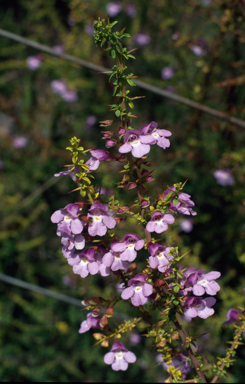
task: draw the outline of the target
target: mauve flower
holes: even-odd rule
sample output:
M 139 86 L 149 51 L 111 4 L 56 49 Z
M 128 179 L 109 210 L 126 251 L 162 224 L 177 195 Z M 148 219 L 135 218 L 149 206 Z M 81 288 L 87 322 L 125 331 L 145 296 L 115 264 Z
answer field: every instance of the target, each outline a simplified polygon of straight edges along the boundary
M 146 33 L 142 32 L 138 32 L 140 33 L 135 34 L 134 39 L 135 43 L 141 45 L 139 46 L 144 46 L 149 44 L 151 40 L 150 36 Z
M 223 186 L 229 186 L 234 184 L 235 182 L 234 178 L 230 169 L 225 169 L 223 170 L 216 170 L 213 174 L 218 184 L 222 185 Z
M 71 250 L 75 251 L 75 249 L 78 250 L 82 250 L 85 246 L 85 239 L 83 235 L 81 234 L 74 235 L 70 235 L 66 233 L 63 233 L 58 230 L 57 233 L 58 236 L 62 236 L 61 239 L 61 244 L 65 247 L 67 251 L 71 251 Z M 67 254 L 65 254 L 65 257 L 69 255 Z
M 110 275 L 111 271 L 110 267 L 107 267 L 104 263 L 103 265 L 102 259 L 103 261 L 103 257 L 107 252 L 105 246 L 101 245 L 100 245 L 96 251 L 95 254 L 95 259 L 99 266 L 99 274 L 104 277 Z
M 103 264 L 107 267 L 111 268 L 112 271 L 125 270 L 125 271 L 128 269 L 129 265 L 127 261 L 123 260 L 122 259 L 121 257 L 122 251 L 116 251 L 113 249 L 113 245 L 119 244 L 121 244 L 116 242 L 111 244 L 111 250 L 104 255 L 102 261 Z
M 89 248 L 84 250 L 80 253 L 76 255 L 76 257 L 68 259 L 68 263 L 73 266 L 73 273 L 78 274 L 83 278 L 87 277 L 89 273 L 92 275 L 98 274 L 99 270 L 99 265 L 95 260 L 95 251 L 93 248 Z
M 185 379 L 187 374 L 190 373 L 192 368 L 191 365 L 190 361 L 186 361 L 187 355 L 186 355 L 182 353 L 179 356 L 180 359 L 174 358 L 173 358 L 171 363 L 170 366 L 172 366 L 178 370 L 180 370 L 182 374 L 184 379 Z M 163 361 L 162 354 L 156 356 L 157 363 L 161 363 L 162 361 L 162 365 L 163 369 L 167 371 L 169 367 L 169 365 Z
M 170 260 L 174 259 L 174 257 L 173 256 L 169 254 L 171 247 L 166 247 L 162 246 L 159 244 L 155 243 L 151 243 L 149 247 L 149 251 L 151 255 L 149 258 L 149 263 L 150 267 L 154 269 L 157 268 L 160 272 L 164 273 L 170 266 Z
M 66 82 L 62 80 L 54 80 L 51 82 L 51 86 L 53 93 L 61 95 L 67 88 Z
M 207 51 L 198 45 L 192 45 L 191 48 L 192 52 L 197 56 L 205 56 L 207 53 Z
M 103 150 L 97 149 L 99 150 L 93 150 L 89 151 L 92 156 L 86 163 L 89 167 L 89 170 L 92 171 L 97 170 L 99 166 L 101 161 L 105 161 L 112 158 L 111 154 L 110 153 Z
M 162 68 L 161 72 L 161 76 L 163 80 L 168 80 L 172 78 L 175 72 L 175 69 L 173 67 L 169 66 Z
M 137 13 L 136 8 L 134 4 L 129 4 L 125 9 L 125 11 L 129 17 L 133 18 L 135 17 Z
M 25 147 L 27 144 L 28 140 L 27 138 L 23 136 L 20 136 L 13 139 L 12 144 L 16 149 L 20 149 Z
M 192 207 L 196 205 L 195 204 L 190 198 L 192 197 L 190 195 L 182 192 L 181 191 L 178 195 L 178 203 L 175 205 L 173 201 L 172 201 L 170 205 L 170 209 L 175 212 L 178 212 L 186 215 L 190 215 L 194 216 L 198 214 L 196 212 L 192 210 Z M 173 186 L 172 186 L 164 192 L 164 198 L 170 193 L 173 191 L 174 191 L 177 189 Z
M 26 61 L 27 61 L 27 65 L 30 70 L 35 70 L 40 67 L 40 66 L 42 62 L 42 56 L 40 55 L 34 55 L 36 56 L 32 56 L 28 57 Z
M 70 17 L 67 22 L 69 26 L 73 27 L 74 26 L 76 25 L 76 20 L 75 19 Z
M 78 218 L 78 216 L 80 209 L 79 205 L 75 204 L 68 204 L 66 207 L 61 209 L 54 212 L 51 217 L 51 221 L 54 223 L 58 223 L 58 230 L 60 234 L 61 237 L 63 232 L 69 235 L 74 234 L 74 235 L 79 234 L 82 232 L 84 225 L 83 221 Z
M 132 332 L 129 337 L 129 341 L 130 345 L 134 346 L 138 344 L 141 340 L 141 338 L 140 334 L 136 332 Z
M 140 139 L 141 143 L 148 144 L 156 144 L 160 147 L 164 149 L 168 148 L 170 145 L 169 139 L 165 139 L 173 134 L 170 131 L 162 129 L 157 129 L 158 125 L 159 124 L 153 121 L 151 123 L 144 126 L 140 129 Z
M 146 144 L 144 144 L 141 140 L 143 136 L 141 136 L 140 132 L 136 130 L 129 130 L 125 135 L 124 140 L 124 144 L 119 148 L 119 152 L 122 153 L 127 153 L 132 152 L 132 155 L 137 158 L 140 158 L 150 152 L 150 145 Z
M 122 261 L 127 261 L 131 262 L 136 259 L 137 254 L 136 250 L 137 251 L 143 248 L 144 246 L 144 240 L 142 239 L 137 235 L 132 234 L 128 234 L 123 237 L 121 242 L 116 242 L 112 244 L 111 249 L 115 252 L 120 252 L 121 254 L 120 256 Z
M 60 95 L 65 101 L 71 103 L 69 102 L 74 102 L 78 100 L 78 96 L 76 91 L 72 89 L 68 89 L 68 88 L 64 90 Z
M 193 318 L 198 316 L 199 317 L 205 319 L 210 316 L 214 314 L 214 308 L 210 308 L 216 303 L 216 299 L 212 297 L 202 298 L 193 297 L 189 297 L 186 302 L 185 304 L 184 313 L 184 317 L 185 317 L 187 321 L 189 321 Z
M 87 319 L 82 322 L 80 326 L 79 333 L 84 333 L 91 329 L 92 328 L 100 328 L 100 319 L 98 317 L 94 317 L 93 313 L 91 312 L 87 314 Z
M 93 37 L 94 33 L 94 29 L 92 24 L 86 24 L 84 28 L 85 32 L 90 36 Z
M 53 50 L 54 50 L 58 53 L 63 54 L 64 52 L 64 47 L 61 45 L 55 45 L 54 47 L 53 45 Z
M 111 229 L 114 228 L 116 224 L 116 220 L 112 217 L 113 213 L 114 212 L 108 211 L 108 204 L 94 203 L 89 210 L 89 212 L 87 216 L 92 218 L 93 219 L 92 223 L 88 223 L 88 230 L 89 234 L 93 237 L 97 235 L 100 236 L 104 236 L 107 231 L 107 228 Z
M 58 173 L 55 173 L 54 175 L 55 177 L 66 176 L 70 176 L 73 181 L 77 180 L 76 179 L 76 173 L 79 173 L 79 169 L 78 167 L 74 167 L 73 170 L 71 166 L 69 166 L 67 171 L 62 171 Z
M 131 303 L 135 306 L 144 305 L 148 300 L 148 296 L 150 296 L 153 292 L 153 288 L 151 284 L 147 283 L 146 282 L 146 278 L 143 274 L 138 274 L 133 278 L 128 281 L 128 287 L 124 289 L 121 295 L 122 299 L 127 300 L 131 297 Z
M 97 117 L 93 115 L 89 115 L 91 116 L 88 116 L 84 124 L 85 129 L 91 129 L 97 122 Z
M 215 280 L 221 276 L 220 272 L 212 271 L 206 274 L 203 274 L 204 270 L 199 270 L 201 271 L 194 272 L 189 275 L 186 282 L 186 287 L 190 287 L 194 295 L 198 296 L 202 296 L 205 292 L 209 295 L 213 296 L 214 295 L 220 290 L 220 286 L 219 285 Z
M 231 308 L 227 313 L 227 320 L 222 323 L 222 325 L 228 325 L 239 320 L 239 316 L 241 313 L 241 311 L 237 310 Z
M 118 15 L 121 11 L 122 9 L 122 5 L 120 1 L 113 1 L 115 2 L 111 2 L 106 5 L 106 9 L 109 16 L 114 17 Z
M 179 225 L 179 228 L 183 231 L 187 233 L 190 233 L 192 231 L 193 227 L 193 220 L 189 218 L 182 220 Z
M 146 228 L 147 231 L 152 232 L 161 233 L 167 230 L 168 228 L 168 224 L 172 224 L 175 220 L 173 216 L 169 214 L 161 214 L 163 213 L 156 211 L 158 212 L 154 212 L 152 216 L 150 221 L 147 223 Z
M 105 364 L 112 365 L 112 369 L 115 371 L 120 371 L 118 370 L 126 371 L 128 367 L 128 363 L 133 363 L 137 360 L 135 354 L 130 351 L 128 351 L 124 345 L 120 342 L 116 341 L 113 345 L 111 351 L 107 353 L 104 357 L 104 360 Z

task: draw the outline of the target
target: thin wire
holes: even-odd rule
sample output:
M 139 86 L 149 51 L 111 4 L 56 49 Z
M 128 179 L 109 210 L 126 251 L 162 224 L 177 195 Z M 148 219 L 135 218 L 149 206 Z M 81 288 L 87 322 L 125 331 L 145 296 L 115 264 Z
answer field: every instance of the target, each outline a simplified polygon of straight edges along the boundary
M 13 277 L 2 273 L 0 273 L 0 280 L 1 280 L 6 283 L 25 289 L 39 293 L 52 298 L 56 300 L 62 301 L 72 305 L 74 305 L 84 309 L 84 307 L 81 302 L 80 300 L 73 298 L 63 294 L 58 293 L 42 287 L 29 283 L 19 279 Z M 113 315 L 116 319 L 121 321 L 130 319 L 128 316 L 114 311 L 114 315 Z M 101 310 L 101 314 L 105 313 L 105 309 L 103 307 Z
M 235 125 L 245 128 L 245 121 L 215 109 L 209 107 L 181 96 L 175 94 L 139 80 L 134 80 L 134 83 L 141 88 L 185 105 L 211 115 L 229 122 Z M 38 43 L 34 41 L 20 36 L 2 29 L 0 29 L 0 36 L 5 37 L 23 44 L 56 57 L 58 57 L 71 62 L 92 70 L 99 72 L 105 72 L 110 70 L 103 67 L 84 60 L 67 54 L 57 52 L 53 49 L 45 45 Z
M 0 280 L 1 280 L 12 285 L 39 293 L 57 300 L 65 302 L 79 307 L 84 308 L 82 305 L 80 300 L 61 294 L 41 287 L 10 276 L 0 273 Z

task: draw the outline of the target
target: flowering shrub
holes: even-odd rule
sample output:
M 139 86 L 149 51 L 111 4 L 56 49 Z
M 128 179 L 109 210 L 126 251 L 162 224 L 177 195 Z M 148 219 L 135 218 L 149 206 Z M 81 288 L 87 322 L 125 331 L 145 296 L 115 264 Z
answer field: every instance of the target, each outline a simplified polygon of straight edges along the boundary
M 197 215 L 191 208 L 195 205 L 189 194 L 182 191 L 186 183 L 179 182 L 152 196 L 148 195 L 148 183 L 153 179 L 149 168 L 152 164 L 148 159 L 152 146 L 156 144 L 165 151 L 170 145 L 171 131 L 158 128 L 158 124 L 153 121 L 137 130 L 132 127 L 134 117 L 127 107 L 133 108 L 132 100 L 139 97 L 130 97 L 126 85 L 133 86 L 134 74 L 126 74 L 126 61 L 134 57 L 122 46 L 120 39 L 130 36 L 123 31 L 113 33 L 112 29 L 116 22 L 106 24 L 104 19 L 94 22 L 95 42 L 106 48 L 116 63 L 112 68 L 110 79 L 114 78 L 114 94 L 119 100 L 110 106 L 118 121 L 106 120 L 100 123 L 107 126 L 119 122 L 118 130 L 102 132 L 103 138 L 107 138 L 106 147 L 115 147 L 116 156 L 100 149 L 86 150 L 80 146 L 80 140 L 74 137 L 70 140 L 71 146 L 67 148 L 72 154 L 72 165 L 68 165 L 68 172 L 62 172 L 55 176 L 72 174 L 71 178 L 76 182 L 82 198 L 81 202 L 72 203 L 54 213 L 51 217 L 51 221 L 58 224 L 57 235 L 61 237 L 62 251 L 68 262 L 73 268 L 73 272 L 84 278 L 89 275 L 100 274 L 103 278 L 112 274 L 121 290 L 120 296 L 106 298 L 94 297 L 83 300 L 89 313 L 86 320 L 82 322 L 79 333 L 83 333 L 93 328 L 99 328 L 102 333 L 93 333 L 94 338 L 104 347 L 108 347 L 111 339 L 115 339 L 111 351 L 105 355 L 104 362 L 112 367 L 115 371 L 128 369 L 128 363 L 136 362 L 136 356 L 117 340 L 143 322 L 144 336 L 152 338 L 152 347 L 158 351 L 167 365 L 170 376 L 174 382 L 179 382 L 191 372 L 198 376 L 193 379 L 207 382 L 198 353 L 192 346 L 195 337 L 187 337 L 181 324 L 181 318 L 189 321 L 197 317 L 205 319 L 214 314 L 215 296 L 221 287 L 215 280 L 220 277 L 220 273 L 215 271 L 204 273 L 204 270 L 193 271 L 191 265 L 188 271 L 183 271 L 179 263 L 182 257 L 177 246 L 164 245 L 161 237 L 156 239 L 151 236 L 153 232 L 160 234 L 168 230 L 178 214 Z M 137 199 L 129 206 L 125 206 L 116 199 L 116 194 L 107 198 L 99 193 L 93 182 L 93 172 L 99 168 L 100 161 L 117 161 L 122 165 L 123 179 L 118 184 L 118 188 L 133 189 L 137 190 Z M 113 323 L 114 306 L 123 300 L 139 308 L 141 317 L 129 319 L 112 331 L 108 318 Z M 144 229 L 144 238 L 136 234 L 128 233 L 121 239 L 110 230 L 121 233 L 116 227 L 121 221 L 131 218 Z M 140 253 L 149 255 L 142 268 L 138 261 Z M 180 369 L 176 364 L 174 358 L 185 362 L 186 370 Z M 213 367 L 216 377 L 223 369 L 223 363 Z M 92 156 L 89 160 L 85 160 L 88 150 Z M 196 371 L 196 374 L 190 369 L 189 362 Z M 231 361 L 228 353 L 226 363 Z M 110 139 L 114 135 L 117 139 Z M 119 3 L 114 2 L 113 7 Z

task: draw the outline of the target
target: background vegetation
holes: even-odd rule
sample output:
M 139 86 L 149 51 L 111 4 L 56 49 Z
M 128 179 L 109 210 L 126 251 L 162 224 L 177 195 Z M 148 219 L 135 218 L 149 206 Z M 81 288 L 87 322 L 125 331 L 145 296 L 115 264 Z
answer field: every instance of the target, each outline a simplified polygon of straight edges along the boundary
M 56 235 L 56 228 L 50 221 L 51 214 L 59 208 L 79 199 L 78 192 L 68 195 L 74 186 L 70 178 L 53 179 L 53 174 L 62 170 L 62 166 L 70 162 L 69 153 L 65 150 L 69 138 L 75 135 L 80 138 L 85 148 L 105 148 L 101 138 L 99 121 L 114 118 L 108 107 L 112 100 L 112 89 L 107 76 L 63 60 L 52 57 L 0 36 L 0 239 L 1 243 L 0 264 L 3 273 L 81 300 L 85 297 L 99 295 L 102 288 L 108 293 L 111 279 L 91 278 L 84 280 L 74 274 L 61 253 L 60 240 Z M 209 333 L 198 341 L 199 348 L 208 361 L 214 361 L 214 355 L 223 357 L 225 342 L 232 338 L 232 326 L 221 327 L 229 308 L 244 304 L 245 270 L 244 225 L 245 198 L 244 184 L 245 178 L 245 129 L 136 87 L 134 93 L 146 97 L 135 102 L 135 114 L 139 117 L 133 126 L 137 129 L 153 120 L 158 122 L 159 127 L 172 131 L 171 146 L 166 152 L 158 148 L 151 155 L 151 160 L 157 162 L 151 189 L 161 191 L 168 185 L 188 179 L 185 189 L 196 203 L 197 216 L 193 218 L 193 229 L 188 233 L 182 230 L 180 224 L 186 218 L 180 215 L 166 235 L 166 241 L 180 249 L 181 255 L 190 250 L 182 264 L 221 272 L 220 284 L 222 288 L 219 293 L 214 316 L 205 321 L 198 319 L 187 325 L 191 334 Z M 126 27 L 132 38 L 124 40 L 128 47 L 142 47 L 136 51 L 136 61 L 129 64 L 129 69 L 143 81 L 245 120 L 244 56 L 245 48 L 244 27 L 245 7 L 242 1 L 208 0 L 137 0 L 121 1 L 122 10 L 110 20 L 119 20 L 118 29 Z M 85 381 L 124 381 L 161 382 L 167 377 L 161 366 L 156 366 L 156 354 L 142 337 L 141 343 L 131 348 L 138 357 L 137 363 L 119 375 L 103 364 L 103 354 L 108 351 L 98 346 L 93 347 L 94 341 L 90 332 L 80 336 L 77 329 L 87 315 L 77 307 L 22 289 L 0 282 L 1 300 L 1 352 L 0 381 Z M 94 46 L 92 27 L 94 18 L 107 18 L 109 1 L 103 0 L 18 0 L 0 4 L 1 28 L 49 46 L 63 46 L 64 52 L 108 68 L 113 64 L 104 51 Z M 99 168 L 97 184 L 109 191 L 116 185 L 111 173 L 119 170 L 108 163 Z M 63 80 L 77 95 L 77 101 L 68 102 L 52 91 L 52 80 Z M 243 382 L 243 361 L 245 352 L 242 346 L 238 353 L 240 359 L 231 370 L 226 382 Z M 230 186 L 221 186 L 212 174 L 219 169 L 231 169 L 235 182 Z M 27 58 L 40 54 L 40 66 L 35 70 L 29 68 Z M 117 191 L 126 204 L 134 196 L 134 191 Z M 164 67 L 171 67 L 174 75 L 168 79 L 161 78 Z M 146 39 L 139 43 L 139 32 Z M 120 230 L 124 234 L 126 229 L 122 223 Z

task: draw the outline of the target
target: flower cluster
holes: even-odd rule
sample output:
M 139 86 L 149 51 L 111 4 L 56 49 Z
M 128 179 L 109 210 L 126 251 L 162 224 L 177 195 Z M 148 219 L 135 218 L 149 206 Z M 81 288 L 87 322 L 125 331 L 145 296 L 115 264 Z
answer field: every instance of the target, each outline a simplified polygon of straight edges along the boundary
M 213 271 L 205 274 L 203 270 L 190 272 L 186 271 L 185 276 L 181 283 L 183 289 L 182 294 L 187 295 L 190 291 L 194 296 L 187 297 L 184 307 L 184 318 L 188 321 L 197 316 L 204 319 L 214 314 L 214 309 L 210 308 L 216 303 L 216 299 L 212 297 L 200 297 L 206 294 L 212 296 L 216 295 L 220 288 L 219 284 L 215 280 L 221 276 L 220 272 Z

